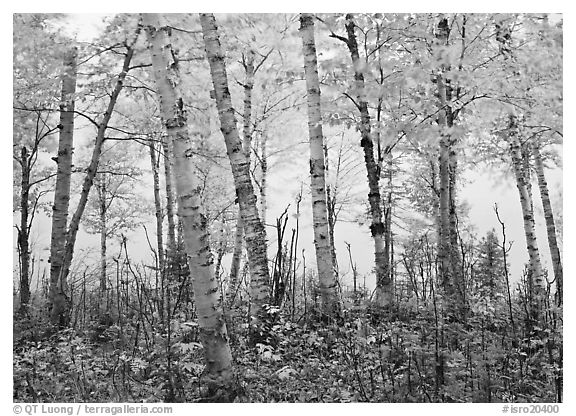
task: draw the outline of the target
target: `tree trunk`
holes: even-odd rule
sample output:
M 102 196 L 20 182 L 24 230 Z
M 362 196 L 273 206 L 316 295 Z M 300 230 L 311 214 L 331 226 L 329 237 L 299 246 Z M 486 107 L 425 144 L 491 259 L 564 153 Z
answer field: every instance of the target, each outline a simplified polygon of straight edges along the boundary
M 260 146 L 261 150 L 260 159 L 261 179 L 260 186 L 260 215 L 262 224 L 266 227 L 267 196 L 267 175 L 268 171 L 267 152 L 267 136 L 265 132 L 263 132 L 260 138 Z
M 556 299 L 558 306 L 562 305 L 563 293 L 563 268 L 559 249 L 557 241 L 556 230 L 553 211 L 549 196 L 548 187 L 544 172 L 544 166 L 538 145 L 535 141 L 533 145 L 533 151 L 541 199 L 547 230 L 547 236 L 556 283 L 557 292 Z
M 226 307 L 230 308 L 233 304 L 236 294 L 239 281 L 239 275 L 241 264 L 244 232 L 243 230 L 242 217 L 240 211 L 238 211 L 236 223 L 235 240 L 230 270 L 228 288 L 226 296 Z
M 140 29 L 138 28 L 132 42 L 127 48 L 122 70 L 117 78 L 114 90 L 112 91 L 106 111 L 102 120 L 99 124 L 94 147 L 89 165 L 83 183 L 79 202 L 75 212 L 71 220 L 66 238 L 66 242 L 60 272 L 56 284 L 57 291 L 54 304 L 52 311 L 52 323 L 58 323 L 62 326 L 67 326 L 68 302 L 66 293 L 67 289 L 67 281 L 73 257 L 75 244 L 81 218 L 85 209 L 93 182 L 96 174 L 108 124 L 112 116 L 115 105 L 123 86 L 123 83 L 129 70 L 129 66 L 134 52 L 133 48 L 138 36 Z
M 252 133 L 251 124 L 252 102 L 252 93 L 254 82 L 255 69 L 254 66 L 254 51 L 250 49 L 246 57 L 243 57 L 243 65 L 245 70 L 244 95 L 243 128 L 243 150 L 248 161 L 248 170 L 250 165 Z M 242 254 L 242 247 L 244 238 L 244 228 L 241 214 L 239 209 L 237 216 L 235 238 L 235 242 L 229 278 L 229 282 L 226 305 L 231 306 L 236 294 L 238 282 L 238 275 L 240 270 Z
M 21 183 L 20 206 L 21 215 L 20 222 L 20 227 L 18 231 L 18 243 L 20 251 L 20 260 L 21 264 L 20 277 L 20 305 L 19 310 L 21 314 L 27 314 L 30 297 L 30 259 L 29 236 L 29 226 L 28 222 L 29 212 L 30 173 L 30 156 L 26 147 L 22 145 L 20 161 L 22 173 Z
M 526 169 L 524 163 L 522 154 L 517 121 L 516 116 L 510 115 L 508 127 L 508 143 L 517 185 L 523 217 L 525 236 L 529 259 L 530 271 L 527 282 L 528 286 L 528 300 L 530 307 L 530 318 L 533 322 L 537 322 L 541 317 L 545 288 L 541 262 L 536 237 L 532 198 L 530 182 L 530 173 Z
M 178 214 L 183 230 L 184 245 L 188 256 L 202 343 L 204 347 L 206 364 L 205 373 L 208 384 L 208 394 L 212 400 L 228 401 L 233 399 L 233 378 L 232 361 L 219 293 L 219 283 L 214 273 L 213 259 L 210 250 L 207 222 L 202 203 L 200 183 L 194 173 L 194 167 L 189 156 L 192 145 L 188 132 L 186 115 L 183 98 L 177 89 L 179 78 L 177 63 L 173 58 L 174 54 L 164 28 L 160 25 L 159 16 L 154 14 L 143 14 L 143 20 L 147 31 L 152 61 L 152 66 L 158 94 L 160 99 L 160 111 L 169 139 L 172 143 L 175 166 L 175 180 L 178 202 Z
M 67 235 L 66 231 L 70 196 L 70 187 L 73 147 L 74 119 L 74 96 L 76 89 L 77 66 L 76 68 L 77 48 L 73 47 L 66 54 L 64 58 L 64 65 L 65 71 L 62 78 L 62 92 L 60 108 L 60 127 L 59 144 L 57 158 L 57 168 L 52 219 L 50 255 L 50 282 L 49 297 L 50 317 L 52 324 L 64 326 L 66 322 L 66 313 L 65 282 L 59 283 L 61 272 Z
M 461 319 L 464 315 L 465 309 L 463 278 L 459 268 L 458 236 L 455 192 L 457 160 L 455 149 L 455 140 L 449 131 L 454 125 L 454 116 L 450 103 L 452 91 L 449 81 L 444 77 L 444 72 L 450 69 L 442 65 L 435 81 L 437 86 L 439 111 L 437 120 L 441 130 L 441 134 L 439 146 L 439 237 L 438 250 L 439 270 L 441 283 L 448 300 L 446 306 L 448 314 L 453 318 Z M 448 45 L 449 28 L 447 19 L 442 18 L 438 24 L 436 36 L 439 47 Z
M 374 299 L 375 304 L 381 307 L 389 306 L 393 301 L 393 284 L 385 269 L 386 258 L 385 247 L 385 227 L 382 219 L 381 196 L 380 192 L 378 166 L 374 157 L 374 148 L 371 132 L 371 121 L 366 97 L 364 76 L 360 69 L 361 65 L 357 42 L 355 34 L 355 24 L 352 14 L 347 14 L 346 19 L 347 45 L 350 53 L 354 69 L 356 104 L 361 116 L 360 126 L 361 138 L 361 143 L 364 153 L 364 159 L 368 178 L 369 192 L 368 196 L 370 208 L 371 220 L 370 230 L 374 241 L 375 250 L 376 284 Z
M 107 248 L 107 225 L 106 216 L 107 210 L 105 174 L 101 174 L 99 177 L 99 182 L 97 187 L 99 202 L 100 231 L 101 257 L 101 265 L 100 288 L 103 298 L 107 288 L 107 264 L 106 260 Z
M 322 128 L 320 96 L 320 86 L 318 76 L 313 16 L 309 14 L 300 14 L 300 31 L 303 43 L 304 66 L 307 90 L 308 124 L 310 142 L 310 166 L 314 237 L 319 283 L 319 290 L 321 297 L 321 312 L 326 316 L 333 318 L 340 314 L 340 305 L 337 293 L 337 284 L 332 263 L 326 197 L 325 169 L 324 152 L 324 138 Z
M 201 25 L 214 88 L 214 93 L 222 130 L 233 174 L 238 202 L 244 228 L 250 273 L 251 312 L 255 329 L 259 320 L 263 315 L 263 308 L 270 303 L 268 282 L 269 274 L 267 256 L 266 236 L 264 227 L 259 218 L 255 195 L 250 176 L 249 167 L 249 160 L 243 150 L 243 146 L 238 133 L 236 120 L 229 90 L 223 53 L 221 47 L 215 19 L 212 14 L 200 14 Z
M 166 212 L 168 225 L 167 236 L 169 257 L 174 255 L 177 247 L 176 232 L 175 207 L 173 187 L 172 180 L 173 182 L 172 169 L 172 160 L 169 141 L 167 137 L 163 137 L 162 140 L 164 168 L 165 168 L 165 180 L 166 202 Z
M 327 185 L 326 188 L 327 217 L 329 230 L 329 235 L 331 256 L 332 264 L 336 281 L 338 281 L 339 271 L 335 246 L 335 226 L 337 218 L 336 207 L 336 195 L 332 195 L 332 186 Z M 327 177 L 330 166 L 328 151 L 328 147 L 326 143 L 324 144 L 325 171 Z
M 149 145 L 150 159 L 153 178 L 153 186 L 154 200 L 156 223 L 157 247 L 157 268 L 160 273 L 164 273 L 164 254 L 163 231 L 163 217 L 160 190 L 160 182 L 158 169 L 159 165 L 154 143 L 152 141 Z

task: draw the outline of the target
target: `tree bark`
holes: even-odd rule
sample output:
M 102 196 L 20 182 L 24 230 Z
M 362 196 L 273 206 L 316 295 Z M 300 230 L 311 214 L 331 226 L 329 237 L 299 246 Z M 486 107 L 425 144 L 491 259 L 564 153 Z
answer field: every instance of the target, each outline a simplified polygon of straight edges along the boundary
M 463 276 L 460 272 L 459 265 L 458 239 L 455 192 L 457 159 L 454 147 L 455 141 L 449 130 L 454 124 L 454 116 L 450 102 L 452 94 L 452 88 L 443 73 L 449 69 L 444 64 L 439 68 L 440 72 L 435 80 L 437 86 L 439 111 L 438 116 L 438 124 L 441 130 L 441 134 L 439 146 L 439 233 L 438 254 L 440 278 L 442 286 L 448 299 L 446 306 L 448 314 L 453 318 L 461 319 L 464 315 L 465 309 Z M 448 45 L 449 28 L 447 19 L 441 18 L 437 28 L 436 38 L 439 46 L 444 46 Z
M 534 142 L 533 147 L 533 151 L 538 182 L 547 230 L 547 236 L 556 283 L 557 292 L 556 299 L 558 306 L 562 306 L 563 294 L 563 269 L 560 252 L 557 241 L 556 229 L 552 207 L 550 200 L 547 182 L 544 172 L 544 167 L 538 143 Z
M 197 177 L 190 156 L 192 149 L 192 141 L 189 135 L 183 98 L 178 89 L 180 79 L 177 65 L 177 61 L 173 60 L 174 53 L 157 14 L 143 14 L 143 20 L 148 36 L 154 76 L 160 101 L 160 111 L 169 139 L 172 143 L 175 168 L 175 180 L 178 202 L 178 214 L 183 230 L 184 245 L 188 256 L 202 343 L 204 347 L 206 366 L 205 373 L 208 383 L 208 394 L 213 400 L 228 401 L 233 399 L 233 381 L 232 360 L 219 292 L 219 283 L 214 273 L 213 257 L 210 251 L 207 221 L 202 204 L 201 187 Z
M 263 316 L 263 308 L 270 303 L 268 282 L 269 274 L 267 255 L 266 236 L 264 227 L 259 218 L 254 189 L 251 181 L 249 169 L 249 160 L 243 150 L 243 145 L 238 133 L 236 120 L 229 90 L 225 64 L 215 19 L 212 14 L 200 14 L 200 18 L 207 55 L 214 88 L 214 94 L 218 110 L 221 127 L 225 142 L 234 180 L 239 207 L 243 223 L 251 278 L 250 283 L 250 292 L 252 305 L 251 310 L 254 329 Z
M 132 42 L 127 48 L 122 70 L 118 76 L 116 82 L 115 87 L 110 96 L 110 99 L 102 120 L 99 124 L 94 147 L 89 165 L 83 183 L 77 208 L 70 222 L 69 228 L 66 237 L 66 244 L 64 250 L 60 272 L 56 284 L 56 292 L 52 310 L 52 322 L 61 326 L 66 326 L 68 323 L 68 314 L 67 281 L 73 257 L 75 244 L 81 218 L 84 212 L 97 170 L 108 124 L 112 116 L 116 102 L 123 86 L 123 83 L 129 70 L 129 66 L 134 52 L 133 48 L 140 31 L 139 26 Z
M 160 190 L 160 182 L 158 169 L 159 165 L 156 151 L 154 143 L 152 141 L 149 145 L 150 160 L 153 177 L 153 190 L 156 222 L 157 248 L 157 267 L 160 273 L 163 273 L 164 269 L 164 253 L 163 230 L 163 217 Z
M 50 277 L 49 298 L 50 318 L 52 323 L 56 325 L 66 325 L 65 311 L 66 307 L 65 290 L 65 282 L 61 284 L 59 280 L 63 266 L 64 253 L 67 236 L 66 232 L 70 195 L 70 185 L 72 165 L 74 122 L 74 110 L 75 106 L 74 97 L 76 89 L 77 67 L 76 68 L 77 48 L 73 47 L 66 54 L 64 58 L 64 73 L 62 79 L 62 90 L 60 108 L 60 121 L 59 126 L 60 130 L 58 151 L 56 160 L 57 164 L 56 182 L 54 193 L 54 203 L 52 209 L 52 222 L 50 256 Z
M 30 181 L 30 156 L 26 147 L 22 145 L 20 159 L 22 175 L 21 182 L 20 205 L 21 218 L 20 219 L 20 227 L 18 230 L 18 243 L 20 251 L 20 260 L 21 264 L 20 277 L 20 303 L 19 310 L 22 315 L 27 312 L 30 299 L 30 270 L 29 226 L 29 203 Z
M 519 136 L 518 122 L 515 116 L 510 115 L 508 125 L 508 136 L 509 150 L 515 175 L 523 217 L 524 231 L 529 258 L 530 272 L 528 278 L 528 300 L 530 307 L 530 319 L 534 322 L 540 321 L 544 302 L 545 286 L 543 277 L 542 268 L 536 236 L 532 197 L 530 181 L 530 172 L 526 168 L 522 154 Z
M 251 48 L 243 59 L 243 63 L 245 71 L 245 81 L 243 86 L 244 92 L 243 129 L 243 150 L 248 161 L 248 170 L 250 165 L 252 133 L 251 124 L 252 102 L 252 93 L 254 82 L 255 69 L 254 66 L 254 52 Z M 236 294 L 242 255 L 242 247 L 244 239 L 244 228 L 241 214 L 239 209 L 237 217 L 234 248 L 229 278 L 229 283 L 226 303 L 229 308 L 231 306 Z
M 260 185 L 260 214 L 262 223 L 266 228 L 267 200 L 267 176 L 268 172 L 267 149 L 267 136 L 265 132 L 263 132 L 260 141 L 260 147 L 261 151 L 260 158 L 261 180 Z
M 355 32 L 355 22 L 352 14 L 347 14 L 345 24 L 347 35 L 346 43 L 350 53 L 354 69 L 355 87 L 355 103 L 360 113 L 361 118 L 360 123 L 361 143 L 364 153 L 364 160 L 366 168 L 369 188 L 368 198 L 370 207 L 371 221 L 370 229 L 374 241 L 376 274 L 376 289 L 374 295 L 374 301 L 377 306 L 384 307 L 391 305 L 393 301 L 393 285 L 389 275 L 386 271 L 385 233 L 385 227 L 382 219 L 381 196 L 380 192 L 378 167 L 374 155 L 374 146 L 371 133 L 371 121 L 365 91 L 365 83 L 364 76 L 361 70 L 361 64 Z
M 332 262 L 326 198 L 325 166 L 324 153 L 324 138 L 322 128 L 320 94 L 321 94 L 318 73 L 313 16 L 309 14 L 300 14 L 300 32 L 303 43 L 304 66 L 307 91 L 308 122 L 310 150 L 310 165 L 313 221 L 314 238 L 319 282 L 319 290 L 321 298 L 321 311 L 325 316 L 333 318 L 340 314 L 340 305 L 337 293 L 337 284 L 334 274 L 334 270 Z
M 169 143 L 167 137 L 163 137 L 162 140 L 163 156 L 165 179 L 166 203 L 166 211 L 168 227 L 167 234 L 169 258 L 174 255 L 177 247 L 175 212 L 175 206 L 173 186 L 172 165 L 172 158 Z
M 100 289 L 103 296 L 107 289 L 107 263 L 106 259 L 107 251 L 107 225 L 106 216 L 107 210 L 105 174 L 99 175 L 97 187 L 99 202 L 100 231 L 101 259 Z

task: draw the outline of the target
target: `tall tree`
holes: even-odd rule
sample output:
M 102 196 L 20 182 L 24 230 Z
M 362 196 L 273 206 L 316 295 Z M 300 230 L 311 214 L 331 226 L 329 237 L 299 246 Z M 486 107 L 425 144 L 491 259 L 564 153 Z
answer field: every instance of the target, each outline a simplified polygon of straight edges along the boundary
M 245 70 L 245 80 L 243 84 L 244 94 L 243 129 L 243 150 L 248 161 L 248 169 L 250 169 L 251 146 L 252 138 L 251 116 L 252 114 L 252 92 L 254 84 L 255 67 L 254 64 L 254 52 L 251 48 L 245 56 L 243 53 L 242 64 Z M 231 304 L 235 296 L 241 264 L 244 229 L 241 213 L 239 209 L 237 216 L 235 238 L 234 247 L 229 278 L 229 286 L 227 296 L 227 305 Z
M 548 190 L 548 186 L 544 171 L 544 166 L 538 142 L 534 141 L 532 148 L 533 152 L 538 183 L 547 231 L 547 238 L 551 256 L 557 290 L 557 297 L 556 301 L 559 306 L 563 304 L 563 270 L 559 247 L 557 240 L 556 227 Z
M 324 149 L 324 137 L 322 129 L 322 118 L 320 98 L 321 94 L 320 88 L 314 31 L 314 16 L 302 13 L 300 17 L 300 32 L 303 44 L 304 67 L 306 80 L 308 109 L 308 121 L 310 152 L 310 166 L 314 238 L 319 284 L 319 290 L 321 298 L 321 312 L 328 317 L 337 317 L 341 311 L 337 294 L 337 284 L 332 259 L 331 243 L 327 209 Z
M 169 140 L 172 145 L 175 168 L 174 175 L 178 200 L 178 214 L 183 230 L 184 244 L 188 255 L 200 331 L 201 340 L 204 347 L 206 366 L 205 373 L 209 386 L 207 394 L 215 400 L 233 400 L 233 381 L 232 360 L 219 292 L 219 282 L 214 273 L 213 257 L 210 251 L 208 228 L 201 197 L 201 187 L 195 174 L 189 155 L 192 150 L 192 141 L 188 131 L 187 118 L 183 96 L 179 90 L 180 77 L 175 52 L 166 33 L 169 29 L 161 23 L 159 16 L 155 14 L 143 14 L 143 20 L 148 37 L 154 77 L 160 101 L 160 110 Z
M 105 112 L 101 121 L 96 123 L 98 127 L 92 155 L 83 182 L 78 205 L 71 219 L 66 236 L 66 243 L 63 250 L 62 261 L 58 276 L 52 284 L 55 288 L 52 297 L 52 322 L 61 326 L 67 326 L 69 304 L 67 296 L 67 279 L 70 272 L 80 222 L 87 204 L 90 192 L 96 175 L 108 125 L 113 114 L 116 103 L 124 85 L 124 81 L 130 69 L 130 63 L 134 54 L 134 46 L 140 32 L 140 26 L 138 25 L 133 38 L 124 44 L 126 50 L 121 71 L 118 75 Z
M 451 105 L 453 92 L 450 78 L 444 74 L 450 70 L 450 66 L 446 64 L 443 55 L 449 45 L 450 26 L 447 18 L 441 17 L 437 25 L 435 34 L 437 59 L 441 63 L 434 80 L 437 86 L 438 106 L 438 124 L 440 128 L 438 177 L 439 181 L 439 238 L 438 251 L 440 278 L 449 300 L 447 305 L 449 313 L 454 318 L 463 316 L 464 308 L 465 291 L 462 273 L 459 268 L 459 256 L 457 236 L 456 199 L 455 195 L 456 163 L 455 138 L 451 130 L 454 125 L 455 115 Z
M 530 320 L 537 321 L 542 318 L 542 309 L 544 305 L 545 287 L 543 272 L 539 251 L 536 235 L 529 166 L 525 162 L 525 156 L 522 151 L 522 145 L 520 141 L 520 129 L 516 115 L 509 114 L 508 123 L 505 133 L 509 146 L 509 150 L 518 190 L 523 217 L 524 232 L 529 259 L 528 294 L 530 306 Z
M 64 58 L 64 73 L 62 77 L 62 92 L 60 108 L 60 132 L 58 152 L 56 159 L 57 165 L 56 183 L 54 193 L 54 200 L 52 216 L 52 224 L 50 256 L 50 289 L 49 294 L 51 323 L 65 325 L 66 289 L 65 281 L 61 281 L 60 277 L 64 261 L 64 252 L 66 241 L 68 212 L 70 196 L 70 186 L 72 166 L 75 97 L 77 72 L 76 62 L 77 54 L 77 48 L 73 47 L 66 54 Z
M 218 111 L 222 133 L 224 137 L 228 156 L 232 170 L 238 202 L 244 228 L 250 273 L 251 315 L 254 323 L 253 328 L 257 327 L 259 322 L 264 316 L 264 307 L 269 304 L 269 290 L 268 285 L 269 273 L 267 257 L 266 235 L 264 227 L 259 218 L 254 189 L 250 178 L 249 161 L 243 149 L 243 145 L 238 133 L 236 117 L 232 105 L 223 53 L 216 24 L 214 14 L 200 14 L 200 18 L 206 51 L 214 88 L 214 94 Z
M 393 283 L 386 267 L 385 232 L 385 227 L 382 216 L 382 204 L 380 191 L 378 166 L 374 154 L 374 143 L 372 135 L 371 118 L 369 111 L 364 74 L 362 70 L 363 64 L 360 59 L 358 43 L 356 36 L 356 25 L 353 14 L 347 14 L 345 25 L 347 36 L 345 37 L 334 34 L 330 35 L 345 43 L 349 51 L 354 71 L 354 103 L 360 114 L 359 128 L 361 136 L 360 144 L 363 150 L 369 189 L 368 199 L 370 208 L 371 223 L 370 228 L 375 247 L 376 289 L 374 295 L 374 300 L 376 304 L 382 307 L 391 305 L 393 298 Z

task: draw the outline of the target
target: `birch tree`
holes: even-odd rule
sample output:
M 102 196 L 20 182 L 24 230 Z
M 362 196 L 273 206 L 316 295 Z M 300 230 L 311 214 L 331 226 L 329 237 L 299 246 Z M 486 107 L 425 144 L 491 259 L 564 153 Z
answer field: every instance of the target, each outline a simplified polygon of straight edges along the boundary
M 530 318 L 535 321 L 541 318 L 542 309 L 544 305 L 545 287 L 543 272 L 536 235 L 529 166 L 524 163 L 524 157 L 522 153 L 520 138 L 520 129 L 518 123 L 517 117 L 513 115 L 509 115 L 507 128 L 505 132 L 508 141 L 511 160 L 519 195 L 523 218 L 524 231 L 529 260 L 528 295 L 530 306 Z
M 534 142 L 532 147 L 535 163 L 536 172 L 542 205 L 546 224 L 548 245 L 550 250 L 557 290 L 557 302 L 558 306 L 562 305 L 563 293 L 563 270 L 561 257 L 557 239 L 556 228 L 552 206 L 549 195 L 548 186 L 544 171 L 544 166 L 538 142 Z
M 331 241 L 328 220 L 326 192 L 324 148 L 324 138 L 322 128 L 322 120 L 320 98 L 320 86 L 319 82 L 314 31 L 314 17 L 309 14 L 300 14 L 300 32 L 303 44 L 304 67 L 306 80 L 307 94 L 308 121 L 310 152 L 310 166 L 314 239 L 319 283 L 319 290 L 321 298 L 321 312 L 328 317 L 337 317 L 340 312 L 340 307 L 336 289 L 337 285 L 332 259 Z
M 330 35 L 344 42 L 348 48 L 354 72 L 354 104 L 360 114 L 359 128 L 361 136 L 360 144 L 363 150 L 364 160 L 368 182 L 369 191 L 368 196 L 371 222 L 370 229 L 374 244 L 374 249 L 376 276 L 376 288 L 374 296 L 375 303 L 382 307 L 391 305 L 393 298 L 393 284 L 386 266 L 387 260 L 385 246 L 385 227 L 382 216 L 382 205 L 379 181 L 378 165 L 374 156 L 374 144 L 371 129 L 371 117 L 369 111 L 365 88 L 365 79 L 361 68 L 363 64 L 360 60 L 358 44 L 355 32 L 356 28 L 353 14 L 347 14 L 345 26 L 347 37 L 334 34 Z
M 51 322 L 56 325 L 65 325 L 66 303 L 66 286 L 65 281 L 61 281 L 60 277 L 64 264 L 64 252 L 67 234 L 67 224 L 70 195 L 70 187 L 72 164 L 74 126 L 74 113 L 75 105 L 74 96 L 76 88 L 77 67 L 76 69 L 77 48 L 73 47 L 66 54 L 64 58 L 64 66 L 65 70 L 62 79 L 62 92 L 60 108 L 60 130 L 58 152 L 56 158 L 57 165 L 56 182 L 54 193 L 54 201 L 52 211 L 52 226 L 50 252 L 50 287 L 49 291 L 50 313 Z
M 183 230 L 183 238 L 188 257 L 202 342 L 206 361 L 205 375 L 208 383 L 207 395 L 216 400 L 226 401 L 233 399 L 231 386 L 233 382 L 232 360 L 219 292 L 219 282 L 214 273 L 213 257 L 210 251 L 209 236 L 201 195 L 201 187 L 196 176 L 189 156 L 192 149 L 192 141 L 188 132 L 187 115 L 184 106 L 184 99 L 180 91 L 180 77 L 174 51 L 166 34 L 167 27 L 163 27 L 157 14 L 143 14 L 143 21 L 148 36 L 153 72 L 160 103 L 161 116 L 172 148 L 175 171 L 174 176 L 178 201 L 178 214 Z
M 106 109 L 101 121 L 97 123 L 97 132 L 94 146 L 82 185 L 79 202 L 70 222 L 66 236 L 66 243 L 63 250 L 62 261 L 58 275 L 51 283 L 53 287 L 51 319 L 53 323 L 66 327 L 68 318 L 67 280 L 72 262 L 80 222 L 87 204 L 90 192 L 96 176 L 101 153 L 109 123 L 112 117 L 116 103 L 121 92 L 130 67 L 130 63 L 134 54 L 134 47 L 140 31 L 140 26 L 137 26 L 134 36 L 124 44 L 126 50 L 121 71 L 118 75 Z
M 264 316 L 264 307 L 269 304 L 269 290 L 268 285 L 269 273 L 266 248 L 266 236 L 264 227 L 259 218 L 254 189 L 250 178 L 249 161 L 238 133 L 236 117 L 232 105 L 223 53 L 220 43 L 218 31 L 213 14 L 200 14 L 200 18 L 207 57 L 209 63 L 217 109 L 234 180 L 237 197 L 244 230 L 250 273 L 251 314 L 255 328 Z

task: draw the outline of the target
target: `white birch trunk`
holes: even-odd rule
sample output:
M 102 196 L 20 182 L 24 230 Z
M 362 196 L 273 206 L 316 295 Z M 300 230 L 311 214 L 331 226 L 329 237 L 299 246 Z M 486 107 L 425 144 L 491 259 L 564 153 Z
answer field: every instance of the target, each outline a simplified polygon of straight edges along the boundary
M 223 53 L 214 16 L 210 14 L 200 14 L 200 18 L 208 61 L 209 62 L 218 113 L 234 180 L 240 213 L 243 222 L 250 274 L 250 288 L 252 324 L 253 330 L 258 326 L 258 322 L 264 317 L 265 307 L 270 304 L 268 283 L 269 277 L 266 238 L 264 227 L 259 218 L 254 189 L 251 180 L 249 170 L 249 161 L 243 149 L 243 144 L 238 132 L 236 119 L 232 105 Z
M 324 138 L 322 128 L 320 96 L 320 88 L 318 73 L 314 32 L 314 22 L 311 14 L 300 14 L 300 32 L 303 43 L 304 66 L 307 90 L 309 139 L 310 149 L 310 167 L 314 240 L 319 281 L 319 290 L 321 297 L 321 312 L 328 317 L 337 317 L 340 312 L 340 306 L 337 294 L 337 286 L 332 261 L 327 209 L 326 194 L 324 150 Z
M 65 295 L 66 287 L 59 285 L 59 279 L 63 264 L 64 251 L 66 242 L 68 212 L 70 196 L 70 186 L 72 163 L 74 123 L 74 111 L 75 107 L 74 96 L 76 89 L 76 83 L 77 71 L 76 67 L 77 49 L 74 47 L 67 52 L 64 58 L 65 71 L 62 78 L 62 94 L 60 108 L 60 121 L 59 125 L 60 131 L 59 144 L 57 158 L 57 169 L 52 218 L 50 264 L 50 286 L 49 293 L 50 315 L 52 324 L 66 327 L 66 300 Z
M 171 45 L 158 16 L 154 14 L 143 14 L 143 21 L 148 35 L 153 71 L 160 102 L 160 111 L 169 139 L 172 143 L 175 172 L 174 176 L 178 201 L 178 213 L 183 232 L 184 245 L 188 256 L 201 339 L 204 349 L 206 364 L 205 373 L 209 388 L 208 394 L 221 400 L 229 400 L 233 383 L 232 360 L 219 292 L 219 283 L 214 273 L 213 257 L 210 251 L 208 228 L 201 197 L 201 185 L 194 172 L 194 167 L 189 156 L 193 146 L 189 135 L 183 99 L 179 91 L 178 84 L 180 80 L 176 62 L 172 61 Z
M 557 240 L 556 229 L 552 207 L 550 200 L 547 183 L 544 171 L 544 166 L 538 144 L 534 142 L 533 150 L 541 200 L 543 208 L 547 231 L 547 236 L 556 283 L 557 293 L 557 303 L 560 307 L 562 303 L 563 293 L 563 269 L 559 246 Z
M 544 305 L 545 285 L 539 251 L 536 236 L 530 180 L 530 175 L 526 168 L 522 154 L 517 121 L 515 117 L 510 114 L 508 130 L 508 140 L 510 153 L 517 186 L 519 193 L 527 249 L 529 257 L 530 273 L 528 277 L 528 291 L 530 306 L 531 318 L 536 321 L 542 318 L 541 313 Z

